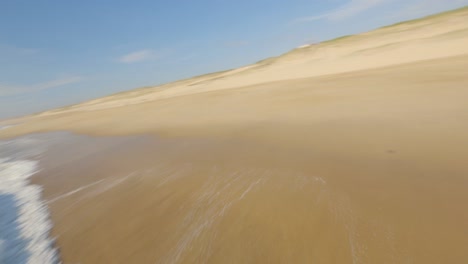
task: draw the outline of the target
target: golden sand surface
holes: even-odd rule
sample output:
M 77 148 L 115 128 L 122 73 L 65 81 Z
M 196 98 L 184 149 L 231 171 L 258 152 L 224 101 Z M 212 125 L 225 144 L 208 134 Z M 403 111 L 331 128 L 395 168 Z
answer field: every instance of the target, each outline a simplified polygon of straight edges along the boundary
M 468 215 L 465 204 L 467 198 L 468 170 L 464 167 L 452 167 L 445 161 L 423 163 L 402 146 L 394 145 L 392 149 L 383 149 L 372 158 L 346 153 L 325 153 L 310 146 L 301 148 L 260 144 L 249 140 L 163 139 L 151 137 L 136 137 L 94 138 L 70 135 L 70 145 L 50 149 L 41 161 L 41 171 L 34 179 L 34 183 L 44 185 L 44 197 L 51 211 L 54 224 L 53 237 L 56 237 L 64 263 L 463 263 L 468 257 L 466 236 Z M 426 157 L 448 153 L 425 153 Z
M 45 187 L 44 194 L 49 203 L 55 225 L 54 231 L 64 263 L 468 263 L 468 164 L 468 8 L 457 11 L 401 24 L 354 36 L 300 48 L 282 56 L 230 71 L 202 76 L 157 87 L 135 90 L 11 121 L 14 126 L 0 130 L 0 138 L 12 137 L 31 133 L 64 130 L 95 136 L 71 136 L 70 147 L 53 149 L 42 159 L 44 169 L 34 180 Z

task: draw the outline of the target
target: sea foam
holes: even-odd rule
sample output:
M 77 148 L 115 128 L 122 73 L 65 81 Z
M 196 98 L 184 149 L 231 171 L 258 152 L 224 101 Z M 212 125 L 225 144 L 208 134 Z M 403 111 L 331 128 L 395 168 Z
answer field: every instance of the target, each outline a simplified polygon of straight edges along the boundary
M 41 200 L 41 195 L 42 187 L 30 184 L 29 178 L 38 171 L 38 162 L 31 159 L 23 159 L 38 152 L 30 151 L 25 152 L 25 149 L 32 150 L 34 143 L 27 141 L 26 146 L 24 139 L 19 141 L 15 140 L 4 142 L 0 142 L 0 263 L 5 264 L 50 264 L 60 263 L 58 251 L 54 246 L 54 241 L 49 236 L 52 226 L 46 204 Z

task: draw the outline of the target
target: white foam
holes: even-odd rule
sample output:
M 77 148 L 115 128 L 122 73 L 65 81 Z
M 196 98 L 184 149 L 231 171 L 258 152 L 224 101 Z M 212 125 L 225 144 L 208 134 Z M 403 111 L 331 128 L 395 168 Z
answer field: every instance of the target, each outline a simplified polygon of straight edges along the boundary
M 71 196 L 84 190 L 92 187 L 103 182 L 105 180 L 103 179 L 101 180 L 99 180 L 87 185 L 83 186 L 71 191 L 58 196 L 52 199 L 51 199 L 47 202 L 48 204 L 53 203 L 61 199 Z
M 29 160 L 11 160 L 4 158 L 0 160 L 0 197 L 11 197 L 16 212 L 16 216 L 4 214 L 8 209 L 6 203 L 0 203 L 0 210 L 2 213 L 0 225 L 0 263 L 23 263 L 36 264 L 59 263 L 58 251 L 54 247 L 54 241 L 48 236 L 52 226 L 46 206 L 40 199 L 42 188 L 39 186 L 30 184 L 29 179 L 37 170 L 37 162 Z M 13 230 L 18 230 L 19 237 L 14 237 Z M 11 207 L 9 211 L 11 214 Z

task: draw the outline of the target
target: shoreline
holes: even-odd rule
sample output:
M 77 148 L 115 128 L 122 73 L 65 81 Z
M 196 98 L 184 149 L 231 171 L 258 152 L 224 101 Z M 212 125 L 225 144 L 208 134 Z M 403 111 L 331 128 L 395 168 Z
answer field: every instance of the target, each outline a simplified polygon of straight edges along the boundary
M 0 204 L 2 215 L 0 218 L 0 262 L 7 264 L 12 263 L 48 263 L 53 264 L 60 263 L 59 251 L 56 246 L 55 241 L 50 235 L 53 225 L 47 205 L 42 194 L 42 185 L 34 184 L 31 180 L 40 168 L 38 163 L 37 158 L 42 152 L 35 144 L 34 140 L 30 137 L 24 137 L 14 140 L 0 141 L 0 148 L 3 150 L 0 154 Z
M 312 259 L 326 261 L 338 260 L 342 262 L 357 261 L 380 262 L 390 260 L 406 261 L 410 258 L 418 262 L 435 263 L 442 260 L 458 261 L 468 257 L 462 249 L 465 239 L 459 229 L 468 215 L 461 207 L 467 195 L 463 189 L 468 179 L 442 176 L 448 169 L 434 163 L 423 171 L 421 167 L 404 165 L 410 160 L 398 149 L 369 160 L 335 153 L 334 157 L 311 147 L 301 148 L 258 144 L 242 140 L 178 139 L 157 139 L 153 137 L 93 137 L 68 134 L 51 146 L 41 160 L 42 171 L 31 178 L 34 184 L 44 186 L 43 198 L 48 202 L 54 224 L 52 234 L 57 240 L 64 263 L 84 262 L 88 263 L 163 262 L 192 263 L 197 260 L 212 264 L 226 259 L 250 263 L 267 260 L 304 262 Z M 56 134 L 41 134 L 42 138 L 57 138 Z M 430 197 L 438 197 L 437 203 Z M 393 238 L 388 240 L 389 231 Z

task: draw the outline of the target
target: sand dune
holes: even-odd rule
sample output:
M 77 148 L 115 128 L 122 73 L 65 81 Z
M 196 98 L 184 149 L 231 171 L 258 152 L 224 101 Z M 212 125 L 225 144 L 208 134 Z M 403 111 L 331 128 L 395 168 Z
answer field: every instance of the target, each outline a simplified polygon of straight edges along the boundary
M 57 119 L 67 113 L 81 112 L 126 107 L 126 106 L 160 101 L 160 106 L 169 102 L 162 99 L 206 92 L 245 87 L 259 84 L 339 74 L 350 72 L 360 71 L 440 58 L 468 55 L 468 8 L 463 9 L 379 29 L 374 31 L 353 36 L 349 36 L 317 44 L 303 46 L 281 56 L 265 60 L 252 65 L 224 72 L 209 74 L 156 87 L 133 90 L 67 107 L 45 112 L 30 118 L 32 120 L 50 121 L 54 124 Z M 14 129 L 1 131 L 0 135 L 16 134 L 14 130 L 21 131 L 20 126 Z M 30 130 L 43 130 L 56 129 L 44 125 Z M 124 118 L 115 114 L 113 118 Z

